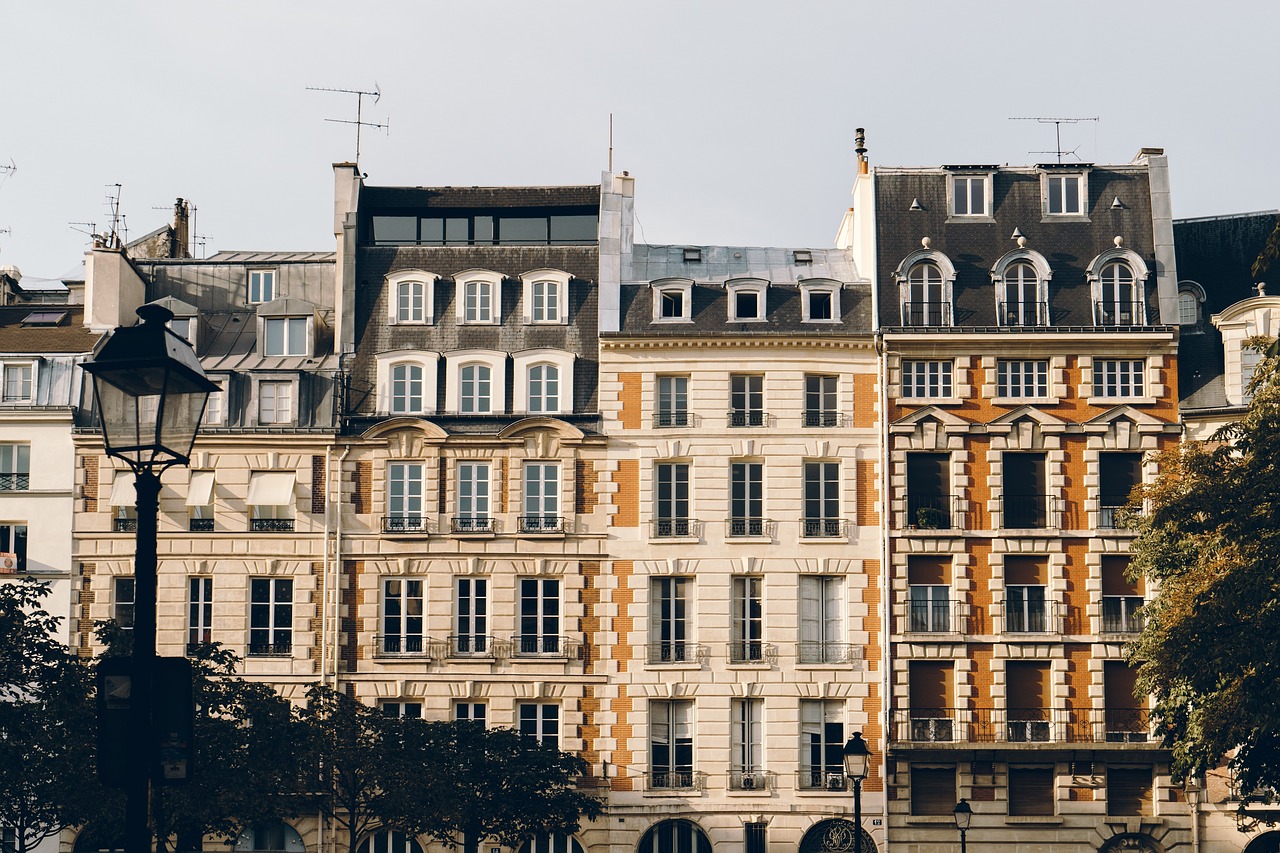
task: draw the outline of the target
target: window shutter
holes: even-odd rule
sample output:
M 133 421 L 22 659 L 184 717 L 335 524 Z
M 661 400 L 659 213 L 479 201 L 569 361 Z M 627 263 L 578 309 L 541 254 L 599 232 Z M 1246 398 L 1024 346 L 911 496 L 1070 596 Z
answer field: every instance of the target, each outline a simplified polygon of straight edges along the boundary
M 1053 768 L 1024 768 L 1010 767 L 1008 778 L 1009 815 L 1055 815 L 1055 778 Z
M 1153 787 L 1151 767 L 1141 768 L 1109 768 L 1107 775 L 1107 792 L 1108 806 L 1107 811 L 1109 815 L 1150 815 L 1152 811 Z
M 842 603 L 843 586 L 838 578 L 824 578 L 822 583 L 825 594 L 825 606 L 823 632 L 823 640 L 828 643 L 839 643 L 844 641 L 842 614 L 843 610 Z
M 911 815 L 951 815 L 957 802 L 956 771 L 953 766 L 940 768 L 930 767 L 912 767 L 910 772 L 911 798 Z
M 805 643 L 815 643 L 820 641 L 823 636 L 821 626 L 821 579 L 813 577 L 801 577 L 799 586 L 800 596 L 800 612 L 799 616 L 800 642 Z

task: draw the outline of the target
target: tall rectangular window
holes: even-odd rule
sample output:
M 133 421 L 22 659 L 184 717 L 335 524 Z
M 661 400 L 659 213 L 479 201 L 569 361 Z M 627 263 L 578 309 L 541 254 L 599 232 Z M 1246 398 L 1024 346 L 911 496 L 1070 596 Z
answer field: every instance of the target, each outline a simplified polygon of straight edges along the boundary
M 3 370 L 3 386 L 2 401 L 10 403 L 27 403 L 33 400 L 33 366 L 29 363 L 25 364 L 5 364 Z
M 954 691 L 954 663 L 950 661 L 922 660 L 910 660 L 908 664 L 909 689 L 910 739 L 915 742 L 953 742 L 956 734 L 955 720 L 957 713 Z
M 265 425 L 288 424 L 293 422 L 293 383 L 289 381 L 262 381 L 258 383 L 259 403 L 259 423 Z
M 389 654 L 419 654 L 424 651 L 425 635 L 425 617 L 424 584 L 420 579 L 387 578 L 383 580 L 382 613 L 382 652 Z
M 248 303 L 259 303 L 271 301 L 275 298 L 275 270 L 249 270 L 248 275 Z
M 1042 453 L 1016 452 L 1006 452 L 1002 454 L 1004 528 L 1042 529 L 1050 526 L 1049 502 L 1046 479 L 1046 455 Z
M 1142 576 L 1132 579 L 1128 576 L 1129 560 L 1128 556 L 1103 556 L 1102 561 L 1102 633 L 1136 633 L 1142 630 L 1144 621 L 1140 611 L 1145 602 L 1145 582 Z
M 560 370 L 553 364 L 537 364 L 528 368 L 528 409 L 530 413 L 556 413 L 560 411 Z
M 1034 742 L 1048 742 L 1052 740 L 1050 712 L 1052 707 L 1052 672 L 1050 663 L 1041 661 L 1009 661 L 1006 665 L 1007 741 L 1011 743 Z
M 552 281 L 535 281 L 530 286 L 532 300 L 531 321 L 537 323 L 543 322 L 552 323 L 559 322 L 560 314 L 559 283 Z
M 1048 375 L 1048 360 L 1021 360 L 999 359 L 997 363 L 997 396 L 1005 398 L 1043 398 L 1049 396 Z
M 1133 492 L 1142 482 L 1142 454 L 1126 452 L 1104 452 L 1099 454 L 1099 528 L 1117 528 L 1125 523 L 1121 512 L 1128 504 Z
M 1093 359 L 1093 397 L 1118 398 L 1141 397 L 1145 395 L 1145 360 L 1115 359 Z
M 1125 661 L 1104 661 L 1104 670 L 1105 738 L 1107 742 L 1146 742 L 1149 737 L 1149 713 L 1147 709 L 1145 695 L 1140 698 L 1138 692 L 1138 670 Z
M 268 356 L 280 357 L 289 356 L 304 356 L 310 354 L 307 342 L 307 319 L 303 317 L 271 318 L 262 320 L 265 337 L 263 355 Z
M 419 413 L 424 411 L 424 373 L 422 365 L 414 363 L 398 363 L 391 367 L 391 413 L 398 414 Z
M 1107 814 L 1114 816 L 1134 816 L 1151 815 L 1153 810 L 1153 776 L 1151 766 L 1137 768 L 1109 767 L 1107 771 Z
M 902 365 L 902 397 L 907 398 L 949 398 L 953 396 L 953 362 L 949 360 L 903 360 Z
M 117 577 L 113 579 L 113 606 L 112 617 L 120 628 L 130 630 L 134 627 L 136 590 L 134 577 L 128 577 Z
M 1263 358 L 1263 353 L 1253 346 L 1245 345 L 1241 348 L 1240 359 L 1240 374 L 1241 390 L 1245 400 L 1251 400 L 1253 395 L 1250 389 L 1250 385 L 1257 369 Z
M 741 576 L 732 578 L 731 627 L 731 638 L 730 661 L 737 663 L 760 662 L 764 660 L 762 601 L 762 578 L 757 576 Z
M 464 701 L 454 703 L 454 720 L 460 722 L 474 722 L 483 725 L 487 722 L 487 707 L 485 703 L 481 702 Z
M 461 531 L 487 531 L 491 529 L 490 504 L 490 463 L 458 463 L 457 474 L 457 511 L 454 521 L 455 529 Z
M 396 462 L 388 465 L 387 496 L 388 526 L 394 529 L 421 529 L 423 522 L 425 479 L 424 472 L 425 466 L 421 463 Z
M 804 512 L 801 533 L 804 538 L 838 537 L 841 532 L 839 485 L 839 462 L 805 462 L 803 466 L 803 486 Z
M 952 497 L 950 493 L 950 455 L 945 453 L 909 453 L 907 457 L 907 524 L 925 529 L 948 529 L 952 527 Z
M 461 414 L 488 414 L 492 412 L 492 372 L 490 367 L 486 365 L 469 364 L 462 367 L 459 372 L 459 397 Z
M 1052 215 L 1060 215 L 1081 214 L 1083 210 L 1082 187 L 1082 175 L 1048 175 L 1046 179 L 1047 203 L 1047 212 Z
M 729 427 L 755 427 L 765 425 L 765 415 L 763 405 L 763 376 L 737 374 L 730 376 L 730 402 Z
M 730 788 L 751 789 L 764 787 L 765 779 L 763 774 L 762 751 L 763 699 L 734 699 L 731 708 L 731 767 Z
M 730 464 L 731 479 L 729 536 L 761 536 L 765 534 L 763 511 L 763 464 L 758 462 L 734 462 Z
M 648 658 L 650 663 L 680 663 L 694 660 L 694 650 L 690 647 L 689 596 L 690 579 L 680 577 L 652 578 L 651 587 L 649 639 L 650 647 Z
M 397 288 L 397 307 L 396 318 L 399 323 L 422 323 L 425 318 L 425 298 L 426 290 L 424 282 L 401 282 Z
M 956 773 L 955 765 L 944 767 L 931 767 L 911 766 L 910 771 L 910 785 L 911 815 L 916 816 L 933 815 L 950 817 L 958 800 Z
M 950 560 L 930 557 L 910 557 L 907 568 L 909 589 L 909 603 L 908 630 L 912 632 L 947 632 L 951 630 L 950 607 Z
M 951 178 L 953 191 L 952 202 L 952 215 L 961 216 L 986 216 L 986 186 L 987 176 L 983 175 L 964 176 L 955 175 Z
M 654 789 L 690 789 L 695 787 L 693 743 L 693 702 L 686 700 L 651 700 L 649 704 L 650 754 L 650 787 Z
M 561 622 L 560 583 L 555 579 L 533 578 L 520 578 L 519 583 L 519 632 L 517 646 L 520 655 L 559 655 L 562 650 L 560 634 Z
M 798 659 L 800 663 L 837 663 L 845 661 L 849 652 L 844 633 L 843 604 L 844 587 L 842 578 L 831 576 L 802 576 L 799 580 L 799 636 Z
M 805 402 L 804 425 L 808 427 L 835 427 L 840 425 L 837 394 L 838 377 L 834 375 L 816 375 L 810 374 L 805 376 Z
M 1005 631 L 1013 633 L 1035 633 L 1050 631 L 1054 626 L 1050 624 L 1046 597 L 1048 578 L 1048 568 L 1046 559 L 1033 557 L 1011 557 L 1006 557 L 1004 570 L 1006 590 Z
M 26 491 L 30 489 L 30 445 L 26 443 L 5 443 L 0 445 L 0 491 Z
M 843 748 L 845 743 L 843 702 L 828 700 L 800 700 L 801 747 L 801 787 L 844 791 L 846 783 L 843 759 Z
M 26 523 L 2 523 L 0 527 L 0 565 L 11 571 L 22 572 L 27 570 L 27 557 L 28 529 Z
M 213 602 L 213 579 L 209 577 L 190 577 L 188 588 L 188 647 L 212 642 Z
M 250 633 L 248 654 L 253 655 L 288 655 L 292 652 L 293 580 L 281 578 L 253 578 L 250 582 Z
M 488 615 L 487 578 L 459 577 L 456 581 L 455 614 L 455 633 L 452 652 L 456 655 L 464 656 L 488 654 Z
M 520 520 L 520 528 L 525 531 L 552 531 L 561 529 L 560 504 L 560 465 L 556 463 L 525 463 L 524 475 L 523 513 Z
M 655 427 L 683 427 L 689 425 L 688 395 L 689 376 L 658 376 L 657 387 Z
M 533 738 L 542 744 L 558 749 L 560 725 L 559 706 L 553 703 L 519 703 L 518 708 L 518 729 L 521 734 Z
M 690 513 L 689 484 L 689 473 L 690 465 L 686 463 L 659 463 L 656 467 L 655 535 L 660 537 L 669 536 L 689 536 L 692 532 Z
M 488 323 L 493 321 L 492 308 L 492 286 L 491 282 L 473 281 L 465 283 L 464 290 L 464 321 L 470 323 Z

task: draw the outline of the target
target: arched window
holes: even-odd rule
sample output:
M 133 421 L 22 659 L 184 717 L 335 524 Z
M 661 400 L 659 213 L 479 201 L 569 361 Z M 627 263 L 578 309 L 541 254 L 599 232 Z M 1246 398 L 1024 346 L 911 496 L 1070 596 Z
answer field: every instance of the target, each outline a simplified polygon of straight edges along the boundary
M 1001 310 L 1000 323 L 1007 326 L 1023 326 L 1044 325 L 1043 317 L 1047 312 L 1042 310 L 1039 298 L 1039 279 L 1033 264 L 1026 262 L 1020 262 L 1010 265 L 1005 271 L 1003 284 L 1004 288 L 1003 299 L 1000 306 Z
M 460 412 L 464 414 L 486 414 L 492 412 L 491 370 L 487 365 L 469 364 L 462 367 L 460 373 Z
M 305 853 L 305 848 L 299 834 L 291 827 L 280 821 L 267 821 L 252 825 L 241 832 L 235 843 L 235 853 Z
M 1179 293 L 1178 301 L 1179 326 L 1196 326 L 1199 322 L 1199 301 L 1194 293 L 1184 290 Z
M 704 832 L 695 824 L 689 820 L 676 819 L 663 821 L 651 827 L 641 839 L 637 853 L 711 853 L 712 847 Z
M 420 323 L 425 321 L 425 298 L 426 288 L 424 283 L 419 281 L 406 281 L 399 284 L 397 288 L 397 299 L 396 316 L 397 322 L 408 323 Z
M 907 299 L 904 305 L 904 324 L 911 326 L 938 326 L 950 324 L 950 305 L 944 303 L 943 276 L 938 266 L 931 262 L 922 262 L 910 267 L 907 283 Z
M 422 847 L 415 838 L 403 832 L 394 830 L 381 830 L 367 837 L 361 842 L 358 848 L 358 853 L 423 853 Z
M 391 368 L 391 413 L 396 414 L 419 413 L 423 412 L 423 367 L 418 363 L 398 363 Z
M 464 322 L 471 323 L 488 323 L 493 322 L 492 306 L 492 283 L 485 281 L 471 281 L 464 284 Z
M 1135 285 L 1134 273 L 1127 263 L 1120 262 L 1111 262 L 1103 266 L 1100 277 L 1101 297 L 1096 316 L 1098 325 L 1143 325 L 1145 321 L 1141 295 Z
M 519 853 L 584 853 L 582 846 L 575 838 L 561 834 L 543 834 L 527 841 L 521 846 Z
M 861 831 L 861 848 L 864 853 L 876 853 L 877 849 L 873 837 L 864 829 L 860 830 L 852 821 L 841 819 L 832 819 L 819 822 L 809 829 L 801 840 L 800 853 L 851 853 L 855 848 L 855 836 Z
M 560 411 L 560 393 L 559 370 L 554 364 L 537 364 L 529 367 L 528 380 L 528 412 L 533 413 L 556 413 Z

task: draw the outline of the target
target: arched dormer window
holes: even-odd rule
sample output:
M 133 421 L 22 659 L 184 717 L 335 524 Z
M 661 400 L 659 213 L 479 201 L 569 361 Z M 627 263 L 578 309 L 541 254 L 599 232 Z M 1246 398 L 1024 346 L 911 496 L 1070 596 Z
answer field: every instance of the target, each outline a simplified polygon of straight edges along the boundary
M 501 323 L 502 274 L 487 270 L 469 270 L 455 275 L 455 309 L 456 321 L 460 324 L 496 325 Z
M 998 323 L 1002 326 L 1050 326 L 1050 317 L 1048 307 L 1048 282 L 1052 275 L 1052 271 L 1046 259 L 1039 253 L 1020 247 L 998 259 L 991 272 L 994 287 Z
M 507 411 L 505 395 L 506 381 L 506 353 L 479 349 L 446 353 L 448 380 L 446 391 L 446 407 L 448 411 L 469 415 L 501 414 Z
M 805 278 L 798 281 L 801 296 L 802 308 L 802 321 L 808 323 L 839 323 L 843 316 L 840 302 L 841 282 L 824 278 Z
M 894 275 L 899 284 L 900 292 L 902 325 L 921 327 L 949 326 L 953 324 L 952 303 L 952 289 L 956 274 L 954 267 L 946 255 L 929 249 L 926 237 L 924 249 L 914 252 L 902 260 Z
M 692 279 L 666 278 L 651 282 L 652 303 L 653 309 L 652 322 L 692 322 L 692 293 L 693 283 Z
M 377 413 L 385 415 L 426 415 L 435 413 L 437 397 L 437 368 L 439 357 L 438 353 L 415 351 L 395 351 L 376 355 Z
M 555 324 L 564 325 L 568 323 L 568 295 L 570 274 L 559 270 L 543 269 L 525 273 L 521 275 L 523 287 L 523 318 L 525 323 L 534 324 Z
M 434 323 L 434 288 L 439 276 L 420 270 L 401 270 L 386 276 L 388 299 L 388 322 L 399 325 L 404 324 L 415 324 L 430 325 Z
M 1094 308 L 1094 324 L 1101 326 L 1142 326 L 1147 324 L 1145 300 L 1145 283 L 1149 274 L 1147 266 L 1138 254 L 1119 245 L 1121 239 L 1117 237 L 1117 246 L 1102 253 L 1092 260 L 1086 272 L 1090 282 Z
M 757 322 L 766 320 L 768 281 L 762 279 L 744 278 L 725 281 L 727 296 L 728 322 Z
M 1178 322 L 1184 333 L 1200 331 L 1203 314 L 1203 307 L 1206 297 L 1203 287 L 1194 281 L 1185 280 L 1178 283 Z
M 574 354 L 554 349 L 533 349 L 513 354 L 514 373 L 512 411 L 533 414 L 558 414 L 572 411 Z

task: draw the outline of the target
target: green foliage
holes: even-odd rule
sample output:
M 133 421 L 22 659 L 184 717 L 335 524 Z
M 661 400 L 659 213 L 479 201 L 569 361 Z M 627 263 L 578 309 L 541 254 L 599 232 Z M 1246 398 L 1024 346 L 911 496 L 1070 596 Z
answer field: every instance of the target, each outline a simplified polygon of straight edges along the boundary
M 1280 217 L 1277 217 L 1276 226 L 1268 237 L 1264 246 L 1252 265 L 1251 272 L 1255 279 L 1267 273 L 1273 263 L 1280 258 Z
M 1255 371 L 1252 401 L 1242 420 L 1221 429 L 1211 443 L 1186 442 L 1161 454 L 1159 480 L 1144 490 L 1149 512 L 1136 523 L 1140 534 L 1132 546 L 1132 570 L 1159 582 L 1158 595 L 1144 610 L 1146 627 L 1131 651 L 1131 659 L 1140 666 L 1140 689 L 1155 696 L 1154 716 L 1166 733 L 1165 743 L 1173 748 L 1175 776 L 1198 774 L 1227 758 L 1241 790 L 1280 789 L 1280 638 L 1280 372 L 1280 359 L 1268 358 Z

